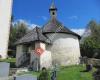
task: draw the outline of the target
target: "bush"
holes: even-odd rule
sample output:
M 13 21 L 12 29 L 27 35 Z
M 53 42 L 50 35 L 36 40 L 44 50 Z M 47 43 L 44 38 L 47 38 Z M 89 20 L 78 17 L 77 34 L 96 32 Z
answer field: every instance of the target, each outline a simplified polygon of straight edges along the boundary
M 50 80 L 49 72 L 45 69 L 47 68 L 42 68 L 42 70 L 39 76 L 38 80 Z

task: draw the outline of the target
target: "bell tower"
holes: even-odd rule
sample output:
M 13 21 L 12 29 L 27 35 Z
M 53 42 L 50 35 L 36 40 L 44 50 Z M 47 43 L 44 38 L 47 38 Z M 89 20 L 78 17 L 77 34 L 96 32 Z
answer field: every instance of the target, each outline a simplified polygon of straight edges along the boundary
M 57 14 L 57 9 L 54 3 L 54 0 L 52 0 L 52 2 L 51 6 L 49 10 L 51 17 L 52 18 L 56 18 Z

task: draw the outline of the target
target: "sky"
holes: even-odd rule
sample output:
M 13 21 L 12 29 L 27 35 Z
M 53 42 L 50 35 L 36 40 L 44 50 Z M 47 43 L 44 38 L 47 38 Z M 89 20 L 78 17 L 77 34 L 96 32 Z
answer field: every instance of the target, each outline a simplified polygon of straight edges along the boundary
M 76 32 L 77 32 L 78 29 L 80 33 L 81 32 L 85 29 L 86 25 L 90 22 L 88 21 L 94 20 L 98 22 L 100 22 L 100 0 L 56 0 L 54 1 L 57 8 L 58 9 L 57 14 L 57 19 L 64 25 L 70 29 L 71 29 Z M 49 9 L 51 5 L 52 1 L 53 0 L 13 0 L 13 10 L 12 10 L 14 18 L 15 21 L 20 20 L 24 20 L 29 23 L 33 25 L 35 24 L 36 25 L 43 26 L 50 18 Z

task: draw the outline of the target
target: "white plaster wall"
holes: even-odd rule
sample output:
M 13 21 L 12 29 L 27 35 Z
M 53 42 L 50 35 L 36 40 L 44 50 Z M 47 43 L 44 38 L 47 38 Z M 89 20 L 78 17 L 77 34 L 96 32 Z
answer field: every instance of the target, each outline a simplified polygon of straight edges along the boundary
M 36 55 L 35 50 L 32 50 L 31 52 L 31 56 L 30 59 L 31 57 L 30 62 L 31 64 L 36 58 L 39 59 L 39 57 L 40 56 Z
M 48 69 L 52 67 L 52 59 L 51 52 L 49 51 L 45 51 L 40 57 L 40 65 L 41 69 L 44 67 Z
M 2 58 L 6 58 L 7 56 L 8 42 L 9 37 L 10 23 L 11 15 L 12 5 L 12 1 L 14 0 L 0 0 L 0 56 L 1 54 Z
M 18 45 L 16 48 L 16 66 L 19 66 L 20 64 L 19 58 L 22 56 L 23 52 L 23 45 Z
M 39 70 L 39 66 L 40 62 L 39 64 L 40 60 L 40 56 L 35 53 L 35 50 L 34 50 L 31 52 L 30 63 L 35 71 L 38 71 Z
M 70 65 L 79 64 L 80 51 L 79 42 L 78 38 L 76 36 L 68 34 L 60 33 L 54 33 L 56 34 L 51 33 L 50 35 L 50 33 L 46 35 L 49 37 L 49 40 L 50 38 L 53 44 L 52 45 L 48 45 L 47 48 L 47 50 L 51 51 L 53 60 L 53 64 L 58 64 L 64 66 Z
M 48 69 L 50 69 L 52 66 L 52 59 L 51 52 L 49 51 L 44 51 L 42 55 L 38 56 L 40 55 L 37 55 L 33 50 L 31 53 L 31 62 L 30 63 L 34 62 L 34 64 L 37 58 L 39 60 L 40 68 L 41 69 L 44 67 Z M 38 65 L 32 65 L 36 67 Z
M 42 43 L 41 41 L 40 45 L 43 50 L 47 49 L 46 48 L 46 43 Z
M 44 51 L 46 46 L 45 43 L 41 42 L 36 42 L 35 44 L 35 48 L 42 48 Z

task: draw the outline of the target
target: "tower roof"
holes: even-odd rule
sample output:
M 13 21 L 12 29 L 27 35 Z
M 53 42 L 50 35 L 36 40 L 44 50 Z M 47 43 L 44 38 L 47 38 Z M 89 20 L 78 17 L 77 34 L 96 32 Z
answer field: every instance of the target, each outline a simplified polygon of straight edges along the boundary
M 54 3 L 54 0 L 53 0 L 49 10 L 55 10 L 53 9 L 57 10 L 57 9 Z
M 54 0 L 53 0 L 51 6 L 49 10 L 51 13 L 51 17 L 49 21 L 48 20 L 47 24 L 44 25 L 42 29 L 44 34 L 51 33 L 64 33 L 71 34 L 77 36 L 80 40 L 80 36 L 77 34 L 73 32 L 63 25 L 61 25 L 63 24 L 59 22 L 56 17 L 56 14 L 52 14 L 52 13 L 56 13 L 57 8 L 55 7 Z
M 56 18 L 57 14 L 57 9 L 54 3 L 54 0 L 53 0 L 51 5 L 49 9 L 49 13 L 50 11 L 51 18 Z
M 77 34 L 73 32 L 63 25 L 62 26 L 62 22 L 61 24 L 56 18 L 56 13 L 57 8 L 55 6 L 53 1 L 52 4 L 49 10 L 50 10 L 51 16 L 50 20 L 46 23 L 48 24 L 45 24 L 42 28 L 42 29 L 38 27 L 34 28 L 33 30 L 26 34 L 26 35 L 16 42 L 16 44 L 29 43 L 37 41 L 41 41 L 47 43 L 51 43 L 51 42 L 45 35 L 45 34 L 52 33 L 61 33 L 70 34 L 76 36 L 80 39 L 81 37 Z M 54 12 L 55 14 L 53 14 Z
M 77 34 L 73 32 L 66 27 L 62 25 L 63 24 L 59 22 L 56 18 L 53 18 L 51 19 L 47 22 L 48 23 L 44 25 L 42 29 L 44 34 L 51 33 L 64 33 L 71 34 L 77 36 L 80 40 L 80 36 Z
M 16 42 L 16 44 L 28 43 L 36 41 L 42 41 L 40 42 L 50 43 L 50 40 L 46 39 L 48 38 L 42 34 L 42 32 L 41 28 L 37 27 L 36 26 L 33 30 L 26 34 L 26 35 Z

